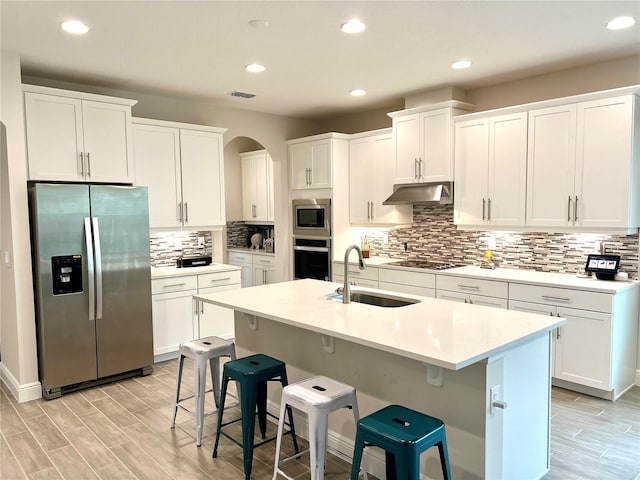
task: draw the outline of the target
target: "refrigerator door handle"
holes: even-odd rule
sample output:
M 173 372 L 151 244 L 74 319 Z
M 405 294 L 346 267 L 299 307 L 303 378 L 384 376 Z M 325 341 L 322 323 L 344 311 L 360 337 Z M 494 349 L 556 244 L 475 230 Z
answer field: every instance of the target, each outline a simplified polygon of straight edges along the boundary
M 87 280 L 89 292 L 89 309 L 88 316 L 89 321 L 95 321 L 95 305 L 94 276 L 94 266 L 93 247 L 91 231 L 91 222 L 89 217 L 84 217 L 84 225 L 86 249 L 86 257 L 88 278 Z
M 102 276 L 102 269 L 100 241 L 99 226 L 97 217 L 92 217 L 95 254 L 95 260 L 96 264 L 95 268 L 96 272 L 96 320 L 102 319 L 102 305 L 103 301 Z

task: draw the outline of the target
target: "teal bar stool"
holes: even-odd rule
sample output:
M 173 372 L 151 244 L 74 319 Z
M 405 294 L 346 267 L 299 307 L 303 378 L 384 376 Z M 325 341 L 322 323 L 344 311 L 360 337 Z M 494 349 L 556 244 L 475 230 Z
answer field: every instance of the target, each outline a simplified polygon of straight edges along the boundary
M 253 453 L 254 448 L 276 439 L 276 436 L 266 439 L 266 427 L 267 415 L 277 418 L 267 412 L 267 382 L 279 380 L 283 388 L 288 385 L 286 366 L 284 362 L 263 354 L 258 354 L 226 362 L 223 369 L 223 377 L 219 410 L 215 443 L 212 456 L 216 459 L 220 436 L 223 435 L 243 449 L 243 461 L 246 480 L 250 479 L 252 469 Z M 237 381 L 238 394 L 241 411 L 241 417 L 223 424 L 224 405 L 229 381 Z M 222 428 L 239 421 L 242 425 L 242 442 L 238 441 L 225 432 Z M 288 423 L 289 430 L 284 434 L 291 434 L 295 452 L 299 452 L 294 426 L 291 407 L 287 407 Z M 254 443 L 256 407 L 261 435 L 263 441 Z
M 439 451 L 444 480 L 451 480 L 451 475 L 445 433 L 445 425 L 441 420 L 398 405 L 390 405 L 359 420 L 357 427 L 351 475 L 351 480 L 357 480 L 364 447 L 369 446 L 376 446 L 385 450 L 386 470 L 386 480 L 420 480 L 420 454 L 437 444 Z

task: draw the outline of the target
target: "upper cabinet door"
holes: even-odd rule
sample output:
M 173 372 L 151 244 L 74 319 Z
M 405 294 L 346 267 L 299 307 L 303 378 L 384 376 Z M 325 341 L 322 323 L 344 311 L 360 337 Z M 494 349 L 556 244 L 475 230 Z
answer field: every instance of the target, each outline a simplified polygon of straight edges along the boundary
M 243 217 L 245 221 L 273 221 L 273 189 L 270 183 L 272 180 L 272 162 L 271 158 L 266 151 L 261 151 L 256 153 L 241 154 L 241 160 L 243 193 Z
M 129 106 L 82 100 L 84 142 L 84 148 L 86 160 L 86 181 L 107 182 L 131 182 L 133 178 L 129 158 L 132 145 L 131 132 L 131 110 Z
M 574 192 L 575 160 L 576 104 L 529 111 L 527 183 L 527 226 L 564 227 L 572 225 L 575 203 Z
M 251 221 L 256 220 L 257 213 L 256 210 L 256 179 L 254 163 L 254 155 L 248 155 L 246 156 L 242 155 L 241 160 L 242 187 L 243 209 L 243 219 L 246 221 Z
M 131 156 L 132 156 L 131 107 L 132 101 L 94 95 L 87 99 L 88 94 L 28 86 L 38 92 L 26 90 L 24 94 L 29 172 L 29 180 L 102 182 L 109 183 L 131 183 L 133 179 Z M 44 89 L 58 94 L 41 93 Z
M 289 145 L 289 155 L 290 189 L 332 188 L 332 164 L 331 139 L 318 140 L 298 143 Z
M 149 222 L 151 228 L 157 228 L 178 227 L 182 226 L 180 206 L 181 200 L 180 137 L 178 128 L 140 124 L 133 124 L 135 179 L 136 185 L 148 186 L 149 200 Z
M 424 182 L 432 182 L 449 181 L 453 180 L 453 171 L 451 133 L 452 112 L 450 108 L 424 112 L 420 114 L 421 140 L 420 138 L 422 154 L 419 157 L 419 181 Z
M 392 119 L 395 144 L 395 164 L 396 170 L 394 183 L 410 183 L 419 181 L 418 170 L 418 165 L 420 154 L 420 118 L 418 114 L 413 114 L 394 118 Z
M 373 183 L 374 179 L 375 164 L 374 155 L 374 145 L 369 137 L 354 139 L 349 142 L 350 153 L 349 154 L 349 185 L 350 223 L 369 223 L 371 215 L 371 205 L 376 187 Z
M 84 152 L 82 122 L 82 111 L 81 100 L 65 97 L 25 92 L 25 111 L 29 172 L 29 179 L 34 180 L 69 181 L 84 181 Z
M 454 198 L 454 223 L 462 225 L 479 225 L 485 223 L 487 216 L 487 195 L 489 144 L 489 118 L 460 122 L 455 125 L 455 167 Z
M 504 225 L 523 226 L 525 222 L 526 200 L 527 131 L 527 112 L 489 118 L 489 155 L 486 218 L 491 225 Z
M 634 185 L 634 168 L 632 164 L 633 124 L 634 96 L 625 96 L 581 103 L 577 104 L 577 134 L 576 157 L 575 194 L 574 200 L 577 204 L 574 221 L 576 226 L 585 227 L 610 227 L 637 228 L 638 224 L 637 200 L 632 197 L 632 185 Z
M 221 225 L 225 224 L 224 183 L 224 177 L 222 143 L 222 134 L 201 131 L 180 129 L 180 135 L 183 197 L 184 227 L 208 226 Z

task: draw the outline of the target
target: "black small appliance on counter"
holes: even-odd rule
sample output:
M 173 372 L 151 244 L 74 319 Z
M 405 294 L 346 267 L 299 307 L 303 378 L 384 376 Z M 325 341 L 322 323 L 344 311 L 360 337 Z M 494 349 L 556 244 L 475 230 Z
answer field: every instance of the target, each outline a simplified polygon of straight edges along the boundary
M 200 256 L 188 256 L 182 257 L 182 256 L 177 259 L 177 268 L 197 267 L 210 265 L 212 262 L 212 257 L 209 255 L 202 255 Z
M 590 254 L 589 253 L 585 269 L 586 272 L 595 273 L 596 278 L 602 280 L 615 280 L 615 276 L 618 271 L 621 257 L 618 255 Z

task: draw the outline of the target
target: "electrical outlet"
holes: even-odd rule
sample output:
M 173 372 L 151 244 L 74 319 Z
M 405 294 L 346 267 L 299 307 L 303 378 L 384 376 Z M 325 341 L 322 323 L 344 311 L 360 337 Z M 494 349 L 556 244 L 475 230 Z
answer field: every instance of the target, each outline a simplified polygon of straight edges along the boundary
M 203 236 L 198 236 L 197 238 L 197 242 L 198 248 L 204 248 L 205 246 L 205 237 Z
M 182 239 L 175 239 L 174 249 L 175 248 L 177 250 L 181 250 L 183 246 L 182 241 Z
M 383 243 L 384 245 L 388 245 L 389 243 L 389 235 L 386 231 L 384 234 L 383 232 Z

